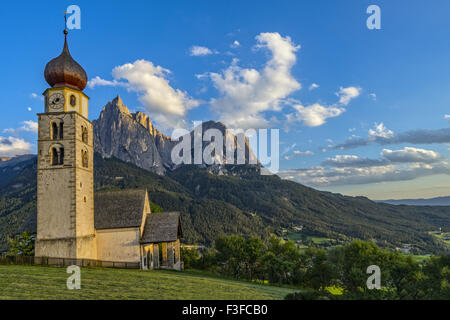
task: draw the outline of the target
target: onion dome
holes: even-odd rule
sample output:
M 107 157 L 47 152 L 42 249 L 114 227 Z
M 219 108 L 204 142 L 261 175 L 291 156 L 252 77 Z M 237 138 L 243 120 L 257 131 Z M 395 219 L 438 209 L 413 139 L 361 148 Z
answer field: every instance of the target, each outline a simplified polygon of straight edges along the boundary
M 71 56 L 68 48 L 67 39 L 67 35 L 68 31 L 64 30 L 65 37 L 65 41 L 63 51 L 59 56 L 48 62 L 45 68 L 44 75 L 47 82 L 51 87 L 55 87 L 68 86 L 81 91 L 85 88 L 88 80 L 87 75 L 85 71 Z

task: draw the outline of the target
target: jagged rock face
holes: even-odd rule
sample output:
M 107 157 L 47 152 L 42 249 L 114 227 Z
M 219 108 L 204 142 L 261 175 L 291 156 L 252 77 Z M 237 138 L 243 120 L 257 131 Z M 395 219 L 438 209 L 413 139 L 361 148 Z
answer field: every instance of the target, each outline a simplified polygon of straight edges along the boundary
M 165 170 L 164 165 L 157 147 L 155 137 L 150 133 L 154 130 L 149 118 L 146 125 L 145 119 L 135 114 L 131 114 L 128 109 L 123 103 L 119 96 L 104 107 L 98 119 L 94 121 L 94 150 L 104 157 L 115 157 L 121 160 L 132 163 L 144 169 L 160 174 L 164 174 Z
M 156 144 L 157 149 L 163 162 L 163 165 L 167 167 L 172 167 L 171 155 L 171 151 L 176 142 L 172 141 L 170 137 L 163 134 L 153 126 L 150 118 L 144 113 L 139 111 L 131 115 L 134 119 L 140 124 L 147 129 L 149 133 L 153 136 Z
M 211 129 L 219 131 L 223 138 L 223 146 L 221 155 L 217 153 L 212 155 L 212 158 L 220 164 L 211 165 L 219 168 L 227 164 L 259 164 L 256 157 L 250 147 L 249 140 L 242 134 L 233 135 L 226 127 L 222 122 L 208 121 L 201 124 L 201 136 L 199 136 L 200 132 L 199 127 L 190 132 L 191 146 L 191 156 L 193 160 L 195 149 L 194 140 L 197 135 L 202 139 L 202 153 L 212 143 L 211 140 L 206 133 Z M 230 150 L 226 150 L 229 143 L 231 147 Z M 214 132 L 209 131 L 212 136 Z M 238 161 L 239 157 L 241 161 Z
M 171 158 L 172 149 L 178 142 L 163 134 L 153 126 L 150 118 L 145 113 L 141 112 L 131 113 L 118 96 L 110 102 L 103 108 L 99 118 L 94 121 L 94 150 L 104 157 L 115 157 L 121 160 L 132 163 L 144 169 L 160 174 L 165 174 L 167 170 L 171 170 L 176 168 Z M 233 141 L 233 151 L 234 164 L 237 164 L 237 151 L 245 149 L 245 164 L 254 163 L 258 165 L 257 160 L 250 147 L 248 140 L 245 138 L 244 143 L 238 143 L 238 138 L 227 131 L 227 128 L 220 122 L 209 121 L 202 124 L 202 130 L 203 136 L 208 129 L 215 129 L 219 130 L 224 138 L 224 142 L 229 141 Z M 222 165 L 213 164 L 207 167 L 217 174 L 227 174 L 227 169 Z M 194 159 L 194 134 L 199 131 L 193 130 L 188 136 L 191 140 L 191 159 Z M 223 164 L 230 164 L 227 160 L 227 155 L 226 144 L 224 144 L 223 151 L 221 159 L 217 159 Z M 202 150 L 212 143 L 209 141 L 202 141 Z M 218 158 L 217 154 L 214 158 Z

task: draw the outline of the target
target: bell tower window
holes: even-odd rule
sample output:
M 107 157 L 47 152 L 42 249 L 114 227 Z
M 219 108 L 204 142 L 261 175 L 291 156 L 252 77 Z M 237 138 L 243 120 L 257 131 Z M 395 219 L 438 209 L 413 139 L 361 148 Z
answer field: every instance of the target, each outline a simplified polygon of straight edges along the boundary
M 59 164 L 62 165 L 64 164 L 64 148 L 60 148 L 59 155 Z
M 64 137 L 64 124 L 62 121 L 59 125 L 59 139 L 63 139 Z
M 58 157 L 58 152 L 56 148 L 52 148 L 51 153 L 51 164 L 54 165 L 58 165 L 59 160 Z
M 52 140 L 57 140 L 58 138 L 58 127 L 56 123 L 54 122 L 52 122 L 51 129 L 51 134 Z
M 50 162 L 52 166 L 59 165 L 63 165 L 64 163 L 64 147 L 61 145 L 55 145 L 51 147 L 50 152 Z
M 60 140 L 64 139 L 64 123 L 60 120 L 56 120 L 51 122 L 51 130 L 50 135 L 52 140 L 56 140 L 60 139 Z

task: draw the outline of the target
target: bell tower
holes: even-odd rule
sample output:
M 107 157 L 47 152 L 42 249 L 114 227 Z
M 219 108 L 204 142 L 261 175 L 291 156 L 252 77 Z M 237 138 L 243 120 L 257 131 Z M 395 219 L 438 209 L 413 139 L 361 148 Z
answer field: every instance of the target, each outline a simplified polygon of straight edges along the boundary
M 88 119 L 88 104 L 89 98 L 82 92 L 87 83 L 87 76 L 84 70 L 70 55 L 67 40 L 68 30 L 64 30 L 65 39 L 62 53 L 46 65 L 44 75 L 50 87 L 43 93 L 45 100 L 44 113 L 38 114 L 38 165 L 37 188 L 37 233 L 35 253 L 35 257 L 48 257 L 82 259 L 97 259 L 94 223 L 93 157 L 93 125 Z

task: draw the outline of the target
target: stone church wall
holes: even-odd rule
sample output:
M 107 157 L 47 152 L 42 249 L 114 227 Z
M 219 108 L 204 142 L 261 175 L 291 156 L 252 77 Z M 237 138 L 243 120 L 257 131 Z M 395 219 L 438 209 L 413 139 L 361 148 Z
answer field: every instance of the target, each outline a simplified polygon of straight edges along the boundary
M 97 240 L 98 260 L 106 261 L 129 262 L 140 262 L 141 259 L 140 254 L 140 233 L 139 228 L 124 228 L 122 229 L 115 229 L 97 230 L 96 236 Z

